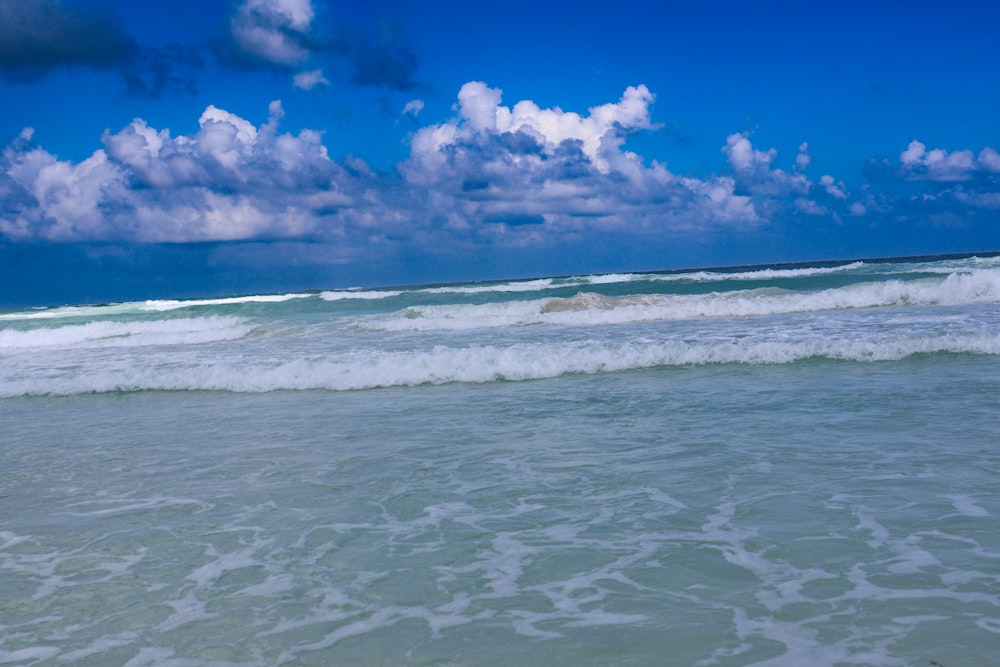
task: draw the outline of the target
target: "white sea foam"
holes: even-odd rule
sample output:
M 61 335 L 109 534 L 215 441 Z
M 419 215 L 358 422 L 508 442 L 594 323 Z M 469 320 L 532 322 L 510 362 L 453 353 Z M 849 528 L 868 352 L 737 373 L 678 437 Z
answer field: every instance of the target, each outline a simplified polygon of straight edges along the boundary
M 798 341 L 770 340 L 759 341 L 729 340 L 702 342 L 679 341 L 573 342 L 455 347 L 439 346 L 429 349 L 396 352 L 369 350 L 318 360 L 296 358 L 282 361 L 241 356 L 225 358 L 208 357 L 181 365 L 172 360 L 154 365 L 122 361 L 120 365 L 102 365 L 84 372 L 25 377 L 16 375 L 0 379 L 0 396 L 155 390 L 219 390 L 239 392 L 263 392 L 279 390 L 352 390 L 458 382 L 479 383 L 543 379 L 574 373 L 589 374 L 659 367 L 717 364 L 785 364 L 811 358 L 857 361 L 896 361 L 916 354 L 953 353 L 1000 355 L 1000 334 L 949 334 L 923 337 L 878 339 L 814 339 Z
M 545 324 L 567 326 L 605 325 L 640 322 L 770 315 L 913 305 L 955 305 L 1000 302 L 1000 269 L 950 273 L 947 277 L 910 281 L 894 280 L 864 283 L 812 292 L 794 292 L 770 288 L 692 295 L 665 294 L 613 296 L 584 292 L 568 298 L 552 298 L 494 303 L 414 306 L 388 315 L 375 316 L 359 321 L 359 326 L 376 330 L 404 331 L 464 330 Z
M 962 515 L 974 517 L 985 517 L 991 515 L 988 511 L 979 505 L 974 498 L 963 494 L 955 494 L 946 496 L 952 503 L 957 512 Z
M 403 292 L 398 290 L 371 290 L 367 291 L 361 290 L 336 290 L 334 291 L 324 291 L 320 293 L 320 298 L 326 301 L 359 300 L 375 300 L 399 296 Z
M 26 330 L 6 329 L 0 330 L 0 353 L 35 348 L 76 347 L 123 347 L 159 345 L 199 344 L 240 339 L 254 329 L 253 325 L 242 319 L 233 317 L 210 316 L 193 318 L 135 321 L 96 321 L 88 323 Z
M 414 294 L 449 294 L 464 295 L 498 293 L 525 293 L 571 287 L 579 287 L 648 281 L 653 282 L 701 282 L 763 280 L 816 276 L 860 269 L 866 265 L 862 262 L 855 262 L 841 266 L 789 269 L 763 269 L 741 272 L 693 271 L 664 274 L 656 273 L 618 273 L 585 275 L 502 282 L 487 284 L 451 285 L 413 289 Z M 352 300 L 375 300 L 398 296 L 409 290 L 370 290 L 348 289 L 324 291 L 319 295 L 326 301 Z
M 164 312 L 183 308 L 199 306 L 218 306 L 254 303 L 277 303 L 292 300 L 309 298 L 316 295 L 308 293 L 290 293 L 286 294 L 238 296 L 208 299 L 169 300 L 153 300 L 107 304 L 74 306 L 65 306 L 50 308 L 37 308 L 0 314 L 0 321 L 36 320 L 103 317 L 127 314 L 137 314 L 151 312 Z
M 314 294 L 304 293 L 288 293 L 290 294 L 256 295 L 207 299 L 173 300 L 148 300 L 139 305 L 143 311 L 154 311 L 158 312 L 198 306 L 209 306 L 234 305 L 252 303 L 278 303 L 292 300 L 310 298 Z
M 827 267 L 812 267 L 777 269 L 759 269 L 748 271 L 695 271 L 666 274 L 652 274 L 641 276 L 645 279 L 664 281 L 712 282 L 725 280 L 742 281 L 786 279 L 819 276 L 859 270 L 866 267 L 865 263 L 860 261 L 837 266 Z
M 510 293 L 540 291 L 557 288 L 593 285 L 606 285 L 646 281 L 655 282 L 697 282 L 765 280 L 817 276 L 860 269 L 865 266 L 864 262 L 854 262 L 840 266 L 787 269 L 763 269 L 739 272 L 709 271 L 689 271 L 673 273 L 618 273 L 585 275 L 517 281 L 487 285 L 459 286 L 448 286 L 421 289 L 420 292 L 442 294 Z
M 420 289 L 419 292 L 433 294 L 470 294 L 493 293 L 514 293 L 538 291 L 559 287 L 554 279 L 538 279 L 534 280 L 517 281 L 486 285 L 454 286 L 446 286 Z
M 0 314 L 0 321 L 40 320 L 70 318 L 85 318 L 134 313 L 142 312 L 142 304 L 137 302 L 84 306 L 66 306 L 51 308 L 37 308 Z
M 13 663 L 25 665 L 26 664 L 35 664 L 41 661 L 50 659 L 57 655 L 61 652 L 59 648 L 50 646 L 39 646 L 13 651 L 7 651 L 0 649 L 0 664 L 6 664 Z

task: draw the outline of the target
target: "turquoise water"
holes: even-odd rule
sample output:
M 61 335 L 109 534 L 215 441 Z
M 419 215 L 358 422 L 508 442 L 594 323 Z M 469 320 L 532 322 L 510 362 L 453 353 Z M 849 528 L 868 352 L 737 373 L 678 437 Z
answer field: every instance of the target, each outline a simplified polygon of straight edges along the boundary
M 711 272 L 627 275 L 372 291 L 350 291 L 22 311 L 0 314 L 0 453 L 0 664 L 33 665 L 851 665 L 990 665 L 1000 644 L 1000 326 L 1000 261 L 992 257 Z

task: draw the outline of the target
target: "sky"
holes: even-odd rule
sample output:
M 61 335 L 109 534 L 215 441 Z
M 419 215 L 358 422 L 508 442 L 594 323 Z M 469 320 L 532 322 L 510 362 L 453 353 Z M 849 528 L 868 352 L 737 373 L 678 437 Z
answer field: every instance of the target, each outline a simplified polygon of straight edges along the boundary
M 0 0 L 0 307 L 474 280 L 1000 250 L 1000 2 L 623 2 L 594 4 L 549 0 L 501 5 L 450 0 L 344 2 L 339 0 Z

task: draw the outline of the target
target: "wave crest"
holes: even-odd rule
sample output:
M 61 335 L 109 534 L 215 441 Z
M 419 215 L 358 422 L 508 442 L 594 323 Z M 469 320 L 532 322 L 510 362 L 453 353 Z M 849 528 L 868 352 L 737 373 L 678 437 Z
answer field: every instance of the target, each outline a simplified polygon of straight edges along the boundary
M 757 316 L 914 305 L 955 305 L 1000 302 L 1000 269 L 949 273 L 946 277 L 906 281 L 896 279 L 858 284 L 812 292 L 793 292 L 774 287 L 694 295 L 658 294 L 607 296 L 591 292 L 582 292 L 574 296 L 494 303 L 414 306 L 388 315 L 379 315 L 359 320 L 359 327 L 377 330 L 406 331 L 456 330 L 536 325 L 586 326 L 658 321 Z
M 26 330 L 8 329 L 0 330 L 0 353 L 34 348 L 126 347 L 157 345 L 197 344 L 240 339 L 254 329 L 253 325 L 239 318 L 219 316 L 193 318 L 134 321 L 96 321 L 87 323 Z
M 789 364 L 813 358 L 860 362 L 897 361 L 920 354 L 957 354 L 1000 355 L 1000 333 L 861 340 L 749 341 L 729 340 L 706 342 L 679 341 L 643 342 L 572 342 L 460 347 L 437 346 L 432 349 L 402 352 L 359 351 L 328 359 L 255 360 L 239 357 L 155 366 L 137 364 L 105 367 L 62 377 L 5 378 L 0 384 L 0 396 L 47 395 L 153 390 L 219 390 L 235 392 L 262 392 L 284 390 L 326 390 L 343 391 L 459 382 L 470 383 L 537 380 L 572 374 L 592 374 L 654 368 L 726 364 Z

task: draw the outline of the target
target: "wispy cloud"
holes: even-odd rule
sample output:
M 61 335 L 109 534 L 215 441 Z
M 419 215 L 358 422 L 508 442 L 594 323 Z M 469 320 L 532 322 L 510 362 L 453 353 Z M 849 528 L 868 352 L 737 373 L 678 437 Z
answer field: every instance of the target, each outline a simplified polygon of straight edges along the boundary
M 293 78 L 293 85 L 297 88 L 305 90 L 311 90 L 316 87 L 329 85 L 329 81 L 325 77 L 321 69 L 305 71 L 296 74 Z
M 244 0 L 236 6 L 230 21 L 230 30 L 235 43 L 243 56 L 271 65 L 282 67 L 293 67 L 306 61 L 315 46 L 315 41 L 312 35 L 312 24 L 315 13 L 310 0 Z
M 219 59 L 225 64 L 243 68 L 262 67 L 289 71 L 309 67 L 295 76 L 294 86 L 308 90 L 327 82 L 318 65 L 345 61 L 350 70 L 350 81 L 358 85 L 407 90 L 417 86 L 416 74 L 419 60 L 415 52 L 403 39 L 401 24 L 384 20 L 376 24 L 374 33 L 365 27 L 332 22 L 326 13 L 318 12 L 310 0 L 242 0 L 234 9 L 229 21 L 230 48 L 218 51 Z

